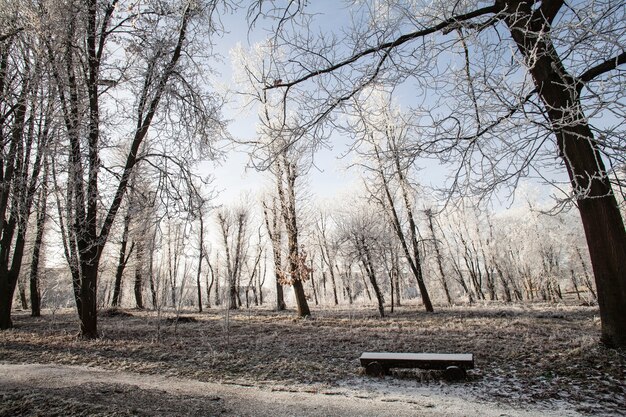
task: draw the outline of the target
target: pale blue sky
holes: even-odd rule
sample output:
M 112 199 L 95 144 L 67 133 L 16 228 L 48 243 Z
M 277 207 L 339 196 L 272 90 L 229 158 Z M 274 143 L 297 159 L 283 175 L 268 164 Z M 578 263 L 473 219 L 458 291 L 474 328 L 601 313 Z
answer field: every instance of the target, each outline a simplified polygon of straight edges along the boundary
M 228 150 L 225 160 L 215 167 L 211 163 L 203 165 L 203 172 L 211 173 L 215 178 L 214 184 L 219 194 L 215 202 L 221 204 L 236 203 L 243 194 L 255 199 L 261 190 L 272 188 L 270 174 L 266 172 L 257 172 L 254 168 L 248 167 L 249 158 L 246 149 L 242 146 L 235 146 L 233 150 Z M 347 141 L 336 135 L 333 139 L 333 149 L 323 149 L 315 154 L 315 163 L 302 182 L 307 188 L 306 194 L 322 199 L 329 199 L 345 190 L 355 187 L 361 181 L 355 170 L 346 171 L 346 168 L 352 156 L 340 159 L 347 149 Z M 266 22 L 261 21 L 253 31 L 249 33 L 246 18 L 246 9 L 241 9 L 237 13 L 224 15 L 222 20 L 228 33 L 216 41 L 216 50 L 223 56 L 224 62 L 216 68 L 221 73 L 220 82 L 232 86 L 233 82 L 232 75 L 233 71 L 229 56 L 230 50 L 240 43 L 246 49 L 250 43 L 260 42 L 266 35 Z M 231 120 L 229 131 L 238 140 L 254 139 L 255 135 L 256 113 L 246 113 L 239 109 L 238 99 L 234 98 L 232 103 L 224 110 L 225 117 Z M 335 11 L 324 15 L 325 24 L 337 24 L 343 14 L 335 12 L 341 9 L 341 2 L 325 0 L 317 0 L 313 6 L 323 10 Z M 344 18 L 348 15 L 344 13 Z

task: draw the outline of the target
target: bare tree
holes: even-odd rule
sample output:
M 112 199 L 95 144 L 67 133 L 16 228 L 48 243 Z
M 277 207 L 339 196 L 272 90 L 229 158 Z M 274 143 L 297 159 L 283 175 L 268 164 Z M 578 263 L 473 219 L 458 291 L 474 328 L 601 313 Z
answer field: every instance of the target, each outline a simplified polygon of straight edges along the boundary
M 378 310 L 381 317 L 385 316 L 383 291 L 381 288 L 377 279 L 381 255 L 381 244 L 383 240 L 382 225 L 375 217 L 368 214 L 372 211 L 370 207 L 355 207 L 350 212 L 346 213 L 346 217 L 342 219 L 340 225 L 344 241 L 349 244 L 351 254 L 360 264 L 365 274 L 361 274 L 364 280 L 367 276 L 375 294 L 378 306 Z M 368 283 L 364 282 L 366 289 Z
M 297 313 L 299 317 L 303 317 L 310 316 L 310 311 L 305 295 L 303 283 L 308 279 L 309 271 L 306 262 L 306 253 L 298 241 L 299 233 L 296 205 L 295 183 L 298 176 L 298 170 L 297 163 L 289 157 L 286 148 L 276 161 L 274 166 L 276 178 L 276 182 L 283 220 L 286 229 L 288 248 L 288 260 L 289 268 L 288 272 L 283 269 L 281 278 L 283 283 L 293 286 L 297 308 Z
M 400 114 L 392 113 L 388 104 L 383 96 L 378 96 L 375 101 L 376 113 L 357 104 L 357 124 L 355 131 L 357 135 L 364 135 L 362 140 L 368 148 L 366 157 L 373 160 L 373 167 L 364 166 L 375 175 L 374 184 L 370 191 L 371 196 L 384 209 L 397 236 L 406 259 L 418 285 L 425 310 L 429 312 L 434 311 L 424 279 L 423 270 L 423 257 L 417 223 L 414 213 L 413 193 L 407 177 L 408 164 L 402 161 L 400 146 L 399 142 L 407 142 L 406 124 L 397 121 L 402 119 Z M 391 182 L 397 183 L 397 189 L 400 194 L 401 203 L 397 204 Z M 400 207 L 404 208 L 404 216 L 408 225 L 406 232 L 401 218 Z

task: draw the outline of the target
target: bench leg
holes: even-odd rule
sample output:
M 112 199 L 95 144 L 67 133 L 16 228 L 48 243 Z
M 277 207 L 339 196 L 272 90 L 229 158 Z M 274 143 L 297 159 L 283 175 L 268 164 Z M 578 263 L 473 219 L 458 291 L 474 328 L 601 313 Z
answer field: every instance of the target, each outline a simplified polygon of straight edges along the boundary
M 365 373 L 369 376 L 381 377 L 386 373 L 385 370 L 382 365 L 378 362 L 374 361 L 366 365 L 365 369 Z
M 448 366 L 444 372 L 444 376 L 446 380 L 451 381 L 457 381 L 465 379 L 467 376 L 466 370 L 463 368 L 455 366 Z

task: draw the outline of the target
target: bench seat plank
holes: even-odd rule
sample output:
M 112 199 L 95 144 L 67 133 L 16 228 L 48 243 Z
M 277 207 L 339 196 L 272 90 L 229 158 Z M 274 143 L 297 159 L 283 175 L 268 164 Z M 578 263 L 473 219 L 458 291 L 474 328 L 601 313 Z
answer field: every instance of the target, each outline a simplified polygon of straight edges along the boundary
M 432 369 L 445 369 L 451 366 L 455 366 L 464 369 L 474 369 L 474 361 L 473 354 L 457 354 L 435 353 L 403 353 L 381 352 L 364 352 L 360 358 L 361 366 L 366 367 L 369 363 L 378 362 L 383 368 L 409 368 Z

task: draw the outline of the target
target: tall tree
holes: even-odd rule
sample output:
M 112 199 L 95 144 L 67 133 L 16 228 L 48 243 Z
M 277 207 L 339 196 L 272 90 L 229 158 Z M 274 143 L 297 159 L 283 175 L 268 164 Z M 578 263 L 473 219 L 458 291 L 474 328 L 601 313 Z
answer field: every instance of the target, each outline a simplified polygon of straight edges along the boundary
M 310 316 L 310 311 L 304 290 L 304 282 L 308 279 L 309 275 L 308 267 L 306 263 L 306 254 L 299 243 L 299 229 L 296 205 L 296 194 L 295 189 L 296 180 L 299 175 L 296 161 L 290 158 L 285 148 L 276 161 L 274 166 L 276 179 L 277 191 L 280 203 L 283 220 L 286 229 L 288 249 L 288 271 L 282 270 L 282 282 L 292 286 L 295 294 L 298 316 L 303 317 Z
M 400 243 L 407 261 L 417 283 L 425 310 L 429 312 L 434 310 L 424 278 L 423 267 L 423 251 L 420 246 L 419 232 L 414 212 L 413 191 L 408 179 L 407 173 L 409 165 L 405 162 L 400 149 L 400 144 L 409 140 L 407 133 L 407 124 L 399 112 L 393 112 L 383 94 L 374 95 L 373 105 L 360 106 L 358 102 L 355 106 L 357 113 L 357 122 L 351 126 L 355 135 L 365 136 L 361 141 L 366 144 L 365 159 L 370 159 L 373 166 L 368 166 L 365 162 L 361 165 L 374 173 L 374 186 L 370 188 L 372 196 L 384 209 Z M 396 200 L 394 187 L 400 193 L 400 204 Z M 407 227 L 402 226 L 406 221 Z

